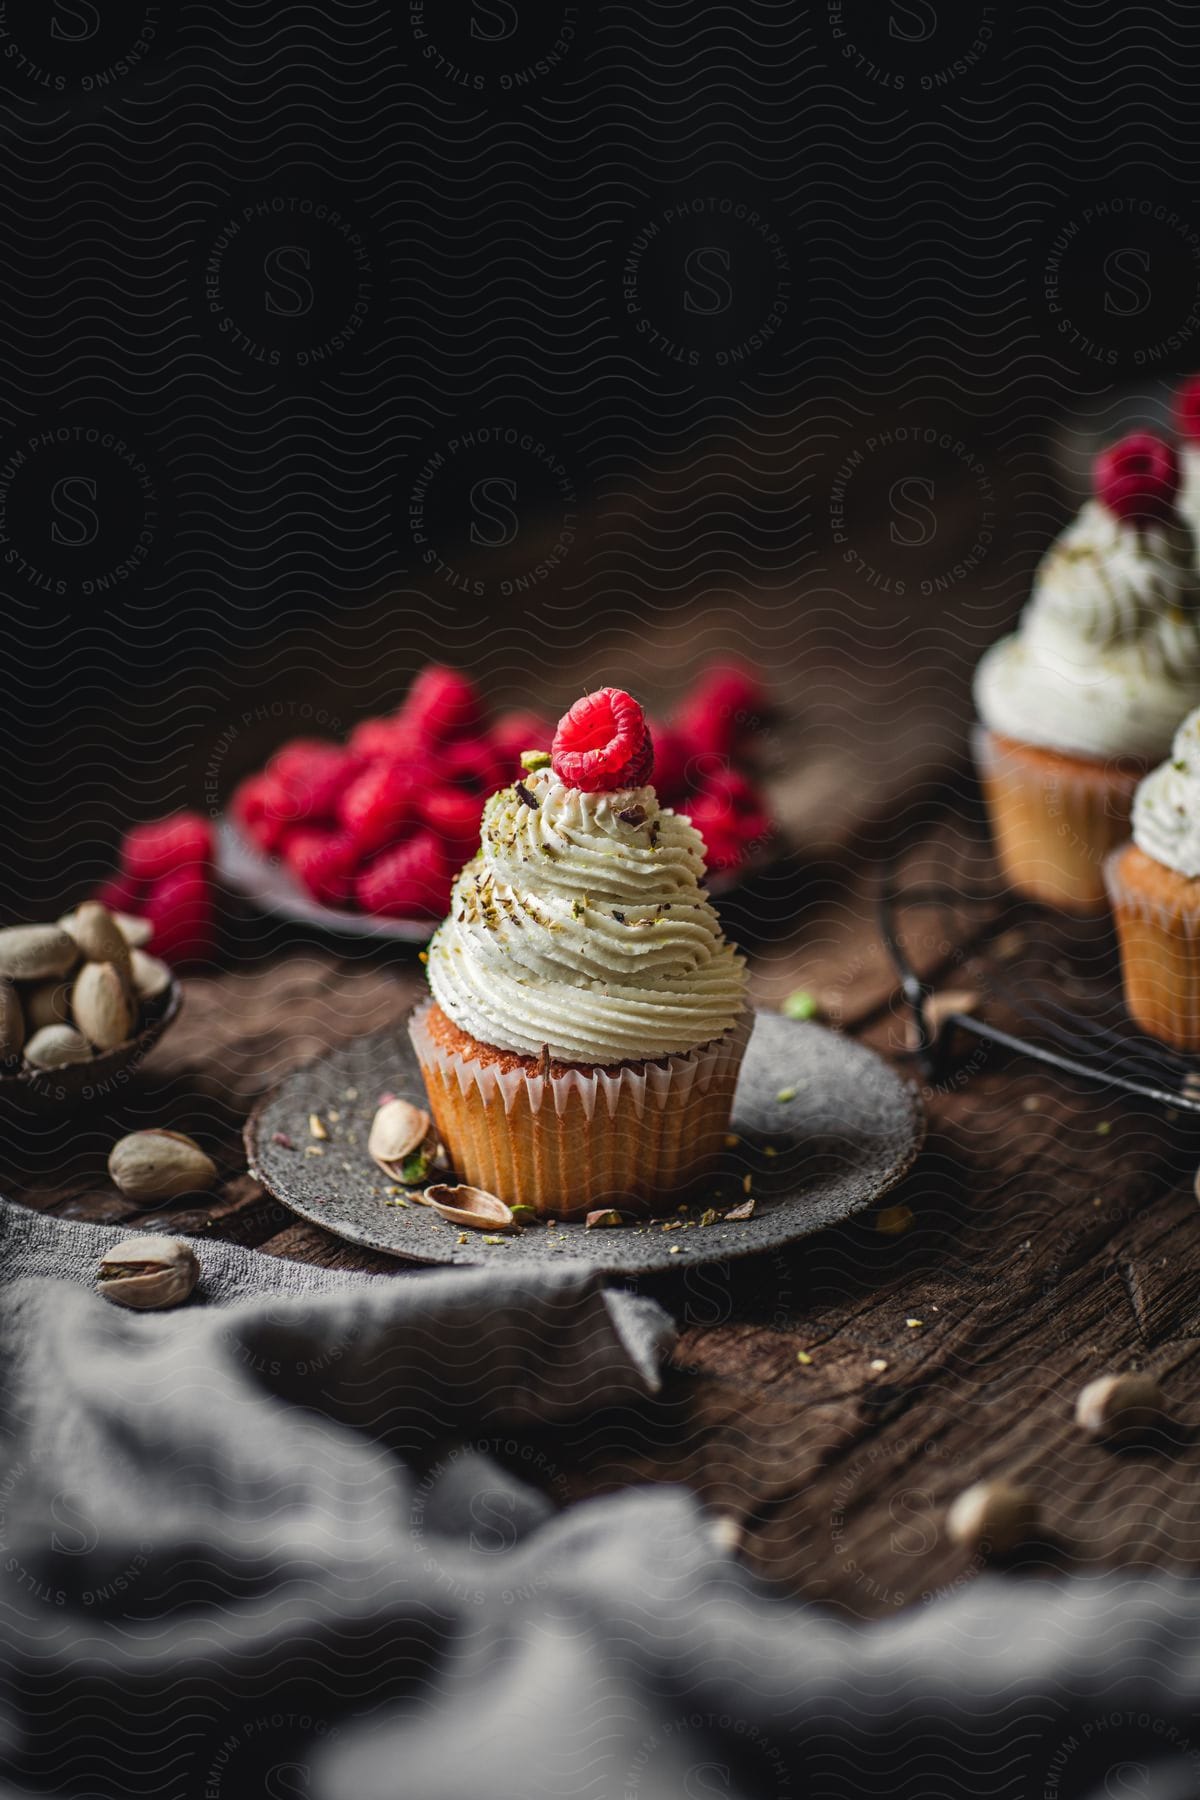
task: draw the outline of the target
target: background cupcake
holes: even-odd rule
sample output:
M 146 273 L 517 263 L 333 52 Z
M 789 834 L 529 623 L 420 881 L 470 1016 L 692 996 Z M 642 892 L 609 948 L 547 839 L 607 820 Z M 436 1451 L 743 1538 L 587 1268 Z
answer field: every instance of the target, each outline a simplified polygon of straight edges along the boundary
M 456 1168 L 473 1184 L 546 1214 L 577 1216 L 602 1203 L 648 1210 L 667 1203 L 707 1169 L 721 1149 L 749 1029 L 744 965 L 727 942 L 703 888 L 704 844 L 687 819 L 659 806 L 650 780 L 654 753 L 642 709 L 627 694 L 608 688 L 577 703 L 559 724 L 552 763 L 492 797 L 485 810 L 481 849 L 456 880 L 449 914 L 429 946 L 428 972 L 433 999 L 416 1013 L 410 1028 L 440 1135 Z
M 1121 947 L 1128 1012 L 1143 1029 L 1184 1051 L 1200 1050 L 1200 713 L 1197 709 L 1176 732 L 1171 757 L 1139 784 L 1133 808 L 1133 841 L 1109 859 L 1106 875 Z
M 974 743 L 998 854 L 1007 880 L 1018 891 L 1069 910 L 1088 910 L 1104 903 L 1103 858 L 1128 837 L 1130 809 L 1138 780 L 1167 749 L 1179 718 L 1200 700 L 1200 592 L 1192 533 L 1176 507 L 1180 470 L 1173 448 L 1147 433 L 1130 436 L 1096 459 L 1094 498 L 1043 558 L 1019 631 L 990 649 L 975 675 L 975 699 L 982 723 Z

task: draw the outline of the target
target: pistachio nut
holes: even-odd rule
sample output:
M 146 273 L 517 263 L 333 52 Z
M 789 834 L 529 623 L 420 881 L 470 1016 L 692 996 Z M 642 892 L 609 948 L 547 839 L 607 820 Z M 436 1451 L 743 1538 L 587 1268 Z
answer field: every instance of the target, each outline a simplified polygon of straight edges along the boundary
M 0 1061 L 10 1061 L 18 1056 L 24 1043 L 26 1026 L 20 998 L 14 986 L 8 980 L 0 979 Z
M 951 1506 L 947 1519 L 948 1534 L 953 1542 L 978 1553 L 1000 1556 L 1008 1555 L 1036 1533 L 1039 1521 L 1039 1508 L 1035 1497 L 1028 1489 L 1001 1479 L 980 1481 L 962 1492 Z
M 48 1070 L 90 1061 L 92 1056 L 91 1047 L 85 1038 L 71 1026 L 59 1024 L 42 1027 L 26 1043 L 24 1053 L 26 1062 L 38 1069 Z
M 1115 1440 L 1140 1436 L 1165 1422 L 1164 1396 L 1157 1378 L 1148 1371 L 1102 1375 L 1086 1384 L 1078 1396 L 1075 1409 L 1076 1424 L 1092 1438 Z
M 113 910 L 110 915 L 115 922 L 129 948 L 144 948 L 150 941 L 153 934 L 153 926 L 151 922 L 140 917 Z M 58 922 L 59 926 L 74 937 L 76 912 L 69 912 L 61 917 Z
M 68 981 L 47 980 L 28 987 L 23 994 L 26 1027 L 31 1034 L 48 1025 L 71 1023 L 70 995 L 72 987 Z
M 85 901 L 76 911 L 70 933 L 83 955 L 89 962 L 110 963 L 118 970 L 127 994 L 133 994 L 133 977 L 130 947 L 113 915 L 97 901 Z
M 214 1163 L 192 1139 L 181 1133 L 156 1128 L 128 1134 L 115 1144 L 108 1158 L 108 1172 L 115 1185 L 128 1197 L 136 1201 L 152 1202 L 171 1199 L 210 1187 L 218 1175 Z
M 125 983 L 118 968 L 110 962 L 86 962 L 79 973 L 72 989 L 72 1012 L 77 1027 L 98 1050 L 110 1050 L 127 1041 L 133 1033 L 134 1013 L 129 1001 Z
M 79 951 L 72 937 L 58 925 L 19 925 L 0 930 L 0 976 L 14 980 L 38 980 L 66 976 L 78 961 Z
M 166 963 L 138 948 L 134 948 L 131 953 L 133 982 L 136 993 L 143 1000 L 157 999 L 169 989 L 173 978 L 171 970 Z
M 113 1246 L 101 1258 L 97 1275 L 97 1286 L 107 1299 L 134 1309 L 169 1308 L 187 1299 L 196 1287 L 200 1272 L 198 1259 L 188 1243 L 162 1236 L 148 1234 L 130 1237 Z

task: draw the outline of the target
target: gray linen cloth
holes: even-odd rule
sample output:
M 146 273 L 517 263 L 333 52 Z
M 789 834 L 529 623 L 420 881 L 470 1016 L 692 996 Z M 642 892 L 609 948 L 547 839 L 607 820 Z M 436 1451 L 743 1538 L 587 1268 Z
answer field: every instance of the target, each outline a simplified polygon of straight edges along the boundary
M 576 1504 L 554 1454 L 554 1427 L 653 1430 L 658 1361 L 672 1334 L 664 1311 L 574 1263 L 545 1270 L 337 1276 L 216 1242 L 199 1244 L 204 1280 L 193 1302 L 171 1314 L 131 1314 L 92 1293 L 96 1258 L 119 1232 L 41 1217 L 0 1202 L 4 1304 L 0 1338 L 0 1782 L 0 1795 L 239 1797 L 580 1800 L 851 1795 L 1148 1795 L 1163 1800 L 1200 1793 L 1200 1613 L 1187 1583 L 1113 1578 L 1055 1584 L 988 1581 L 882 1626 L 852 1628 L 763 1592 L 719 1546 L 711 1522 L 684 1488 L 655 1487 Z

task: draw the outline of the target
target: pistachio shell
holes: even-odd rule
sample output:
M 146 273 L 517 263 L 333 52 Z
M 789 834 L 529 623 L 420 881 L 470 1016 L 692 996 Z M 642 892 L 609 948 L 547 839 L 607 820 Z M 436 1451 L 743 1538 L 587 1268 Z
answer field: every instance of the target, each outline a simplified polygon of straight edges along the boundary
M 431 1122 L 429 1113 L 404 1099 L 394 1099 L 385 1103 L 375 1114 L 368 1140 L 368 1153 L 385 1172 L 394 1177 L 398 1165 L 421 1148 L 430 1136 Z
M 70 1025 L 48 1025 L 35 1033 L 25 1045 L 25 1060 L 37 1069 L 52 1069 L 89 1061 L 92 1055 L 91 1047 L 81 1034 Z
M 163 961 L 150 955 L 139 948 L 134 948 L 131 953 L 133 981 L 136 993 L 145 1001 L 159 998 L 170 986 L 173 978 L 170 967 Z
M 466 1185 L 433 1184 L 421 1193 L 414 1191 L 411 1197 L 419 1203 L 428 1206 L 449 1222 L 461 1226 L 487 1231 L 516 1230 L 518 1226 L 508 1205 L 497 1197 L 483 1190 Z
M 25 1038 L 25 1020 L 19 996 L 14 986 L 6 980 L 0 979 L 0 1060 L 9 1061 L 20 1053 Z
M 80 971 L 72 990 L 71 1005 L 76 1026 L 98 1050 L 110 1050 L 127 1041 L 133 1032 L 134 1016 L 119 969 L 110 962 L 87 962 Z
M 70 997 L 71 987 L 69 982 L 49 980 L 37 984 L 27 989 L 24 995 L 24 1006 L 26 1026 L 31 1035 L 48 1025 L 71 1023 Z
M 147 1234 L 125 1239 L 108 1250 L 101 1259 L 97 1275 L 97 1285 L 106 1298 L 139 1310 L 167 1307 L 187 1299 L 195 1288 L 200 1272 L 199 1262 L 189 1244 L 163 1236 Z
M 115 1143 L 108 1159 L 108 1172 L 115 1185 L 129 1198 L 142 1201 L 167 1200 L 210 1187 L 217 1178 L 216 1166 L 193 1140 L 183 1134 L 163 1129 L 151 1129 L 130 1134 Z
M 72 937 L 57 925 L 22 925 L 0 930 L 0 976 L 16 980 L 37 980 L 64 976 L 73 968 L 78 959 L 78 949 Z

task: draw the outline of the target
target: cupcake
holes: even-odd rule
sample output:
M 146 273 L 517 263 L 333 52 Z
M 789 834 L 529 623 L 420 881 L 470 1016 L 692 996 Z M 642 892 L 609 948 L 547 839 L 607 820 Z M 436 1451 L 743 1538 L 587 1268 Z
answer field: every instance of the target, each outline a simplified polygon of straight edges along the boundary
M 558 725 L 551 758 L 486 803 L 480 850 L 455 881 L 450 911 L 429 945 L 428 974 L 432 998 L 416 1010 L 409 1027 L 440 1136 L 455 1167 L 469 1183 L 545 1215 L 576 1218 L 604 1205 L 641 1213 L 665 1209 L 709 1170 L 721 1149 L 750 1027 L 743 961 L 726 941 L 703 887 L 704 843 L 686 818 L 658 804 L 652 785 L 653 747 L 642 708 L 621 690 L 607 689 L 579 700 Z
M 1070 911 L 1086 911 L 1104 904 L 1103 858 L 1128 837 L 1131 805 L 1139 779 L 1167 751 L 1178 720 L 1200 701 L 1200 586 L 1191 531 L 1177 509 L 1179 466 L 1172 447 L 1145 433 L 1129 437 L 1096 459 L 1095 496 L 1044 557 L 1018 631 L 986 652 L 976 673 L 975 698 L 982 725 L 975 733 L 975 750 L 1001 866 L 1010 885 L 1022 893 Z
M 1141 782 L 1133 806 L 1133 841 L 1114 854 L 1106 864 L 1106 877 L 1121 949 L 1127 1008 L 1142 1029 L 1184 1051 L 1200 1051 L 1200 708 L 1179 726 L 1170 758 Z

